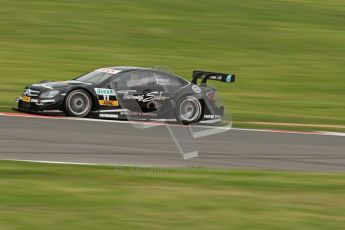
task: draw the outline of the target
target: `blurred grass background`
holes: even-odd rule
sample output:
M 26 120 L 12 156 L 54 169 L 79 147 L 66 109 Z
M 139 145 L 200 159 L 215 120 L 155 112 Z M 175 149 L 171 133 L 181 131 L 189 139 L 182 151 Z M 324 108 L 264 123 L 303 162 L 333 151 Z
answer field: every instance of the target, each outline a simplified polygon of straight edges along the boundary
M 268 230 L 317 229 L 344 230 L 345 215 L 344 174 L 308 173 L 207 169 L 171 169 L 115 167 L 61 165 L 0 161 L 0 230 L 16 229 L 20 230 L 33 229 L 177 229 L 262 229 Z
M 191 72 L 196 69 L 237 73 L 238 78 L 235 84 L 216 84 L 227 106 L 232 112 L 234 120 L 242 122 L 251 121 L 284 122 L 341 125 L 345 125 L 345 2 L 341 0 L 247 0 L 235 1 L 231 0 L 197 1 L 169 0 L 133 0 L 129 1 L 109 0 L 0 0 L 0 110 L 6 110 L 12 104 L 15 97 L 20 94 L 24 86 L 44 79 L 53 80 L 63 80 L 72 78 L 97 67 L 118 65 L 149 66 L 165 65 L 170 67 L 179 75 L 191 80 Z

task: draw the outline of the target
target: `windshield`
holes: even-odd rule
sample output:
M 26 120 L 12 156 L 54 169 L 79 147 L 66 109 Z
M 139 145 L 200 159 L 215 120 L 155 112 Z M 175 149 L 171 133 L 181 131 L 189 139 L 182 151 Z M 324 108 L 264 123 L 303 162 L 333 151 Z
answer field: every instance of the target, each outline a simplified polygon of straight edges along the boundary
M 110 78 L 111 76 L 120 72 L 119 70 L 115 70 L 107 68 L 102 68 L 88 73 L 75 79 L 76 80 L 78 81 L 90 83 L 97 84 L 101 83 Z

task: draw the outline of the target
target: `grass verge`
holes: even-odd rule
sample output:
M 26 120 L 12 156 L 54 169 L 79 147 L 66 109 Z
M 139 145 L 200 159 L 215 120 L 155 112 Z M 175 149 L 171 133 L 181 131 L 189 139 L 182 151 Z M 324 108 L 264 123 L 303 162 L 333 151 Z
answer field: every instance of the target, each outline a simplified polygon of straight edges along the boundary
M 52 1 L 40 0 L 2 0 L 0 11 L 0 106 L 10 106 L 14 98 L 19 95 L 25 85 L 42 80 L 66 80 L 100 66 L 126 65 L 137 66 L 149 66 L 164 65 L 169 66 L 178 74 L 190 80 L 192 70 L 197 69 L 237 73 L 238 81 L 232 85 L 215 83 L 225 104 L 232 111 L 234 121 L 245 122 L 268 122 L 340 125 L 345 125 L 345 83 L 344 79 L 345 69 L 345 31 L 342 27 L 345 23 L 345 6 L 343 0 L 316 1 L 304 0 L 266 0 L 244 0 L 240 1 L 218 0 L 213 1 L 151 0 L 115 1 L 104 0 L 92 1 L 68 0 Z
M 229 170 L 193 168 L 181 169 L 143 168 L 94 166 L 58 165 L 49 164 L 0 161 L 0 226 L 1 230 L 20 229 L 184 229 L 332 229 L 343 229 L 345 218 L 345 174 L 325 173 L 299 173 L 249 170 Z

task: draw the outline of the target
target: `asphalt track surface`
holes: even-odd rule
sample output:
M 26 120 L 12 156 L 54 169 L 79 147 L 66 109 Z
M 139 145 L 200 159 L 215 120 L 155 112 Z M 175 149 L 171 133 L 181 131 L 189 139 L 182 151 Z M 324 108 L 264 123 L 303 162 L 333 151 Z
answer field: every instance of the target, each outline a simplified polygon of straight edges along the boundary
M 6 159 L 79 163 L 143 166 L 180 167 L 244 168 L 248 169 L 265 169 L 299 171 L 332 171 L 345 172 L 345 137 L 341 136 L 316 135 L 310 134 L 265 132 L 246 130 L 232 130 L 208 136 L 188 139 L 183 136 L 177 138 L 184 150 L 193 151 L 193 145 L 198 150 L 198 156 L 187 160 L 183 159 L 178 147 L 172 137 L 171 132 L 179 134 L 190 128 L 178 126 L 172 126 L 174 130 L 169 132 L 167 125 L 157 125 L 149 128 L 135 127 L 131 124 L 125 123 L 100 121 L 55 119 L 23 117 L 0 116 L 0 159 Z M 197 126 L 196 135 L 200 131 Z

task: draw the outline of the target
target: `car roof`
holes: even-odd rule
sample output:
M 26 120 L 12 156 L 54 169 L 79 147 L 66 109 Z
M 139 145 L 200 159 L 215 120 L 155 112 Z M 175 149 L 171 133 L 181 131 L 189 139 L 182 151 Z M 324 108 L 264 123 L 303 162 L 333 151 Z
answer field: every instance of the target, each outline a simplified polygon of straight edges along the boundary
M 117 71 L 119 75 L 120 74 L 126 72 L 142 70 L 147 70 L 156 71 L 160 72 L 165 73 L 176 76 L 175 74 L 168 71 L 169 72 L 162 70 L 164 69 L 160 69 L 153 67 L 148 68 L 144 67 L 126 66 L 114 66 L 110 67 L 104 67 L 100 69 L 110 69 L 114 71 Z
M 153 68 L 155 67 L 149 68 L 142 67 L 126 66 L 113 66 L 111 67 L 105 67 L 103 68 L 109 69 L 116 70 L 114 71 L 119 71 L 119 76 L 121 73 L 128 72 L 138 70 L 153 70 L 166 73 L 173 76 L 177 77 L 188 83 L 189 83 L 188 81 L 183 78 L 172 73 L 166 72 L 163 70 Z
M 115 70 L 119 70 L 123 71 L 128 70 L 145 70 L 150 68 L 139 67 L 127 66 L 114 66 L 112 67 L 105 67 L 108 68 Z

